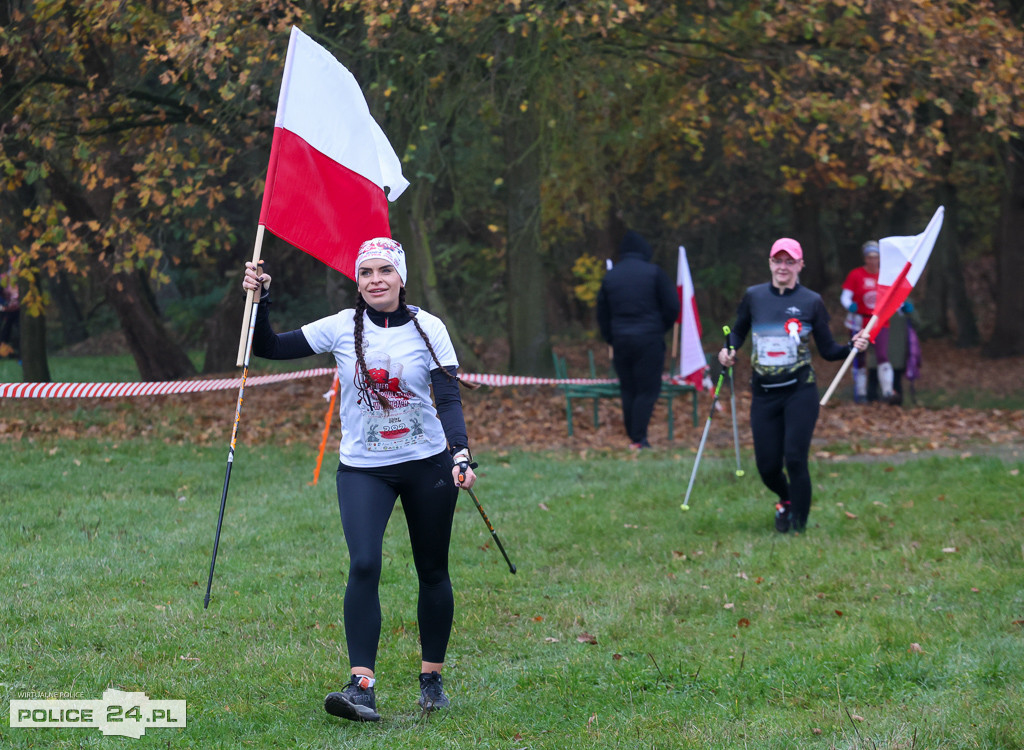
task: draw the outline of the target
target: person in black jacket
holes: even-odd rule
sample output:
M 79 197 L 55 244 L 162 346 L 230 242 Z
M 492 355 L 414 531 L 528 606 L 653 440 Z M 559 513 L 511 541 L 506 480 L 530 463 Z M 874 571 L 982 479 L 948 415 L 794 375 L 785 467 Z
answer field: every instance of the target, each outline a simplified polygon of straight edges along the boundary
M 613 362 L 620 384 L 624 425 L 633 449 L 650 448 L 647 436 L 648 425 L 660 392 L 666 351 L 665 335 L 672 327 L 679 314 L 680 306 L 675 286 L 667 274 L 651 261 L 652 249 L 639 234 L 630 230 L 620 244 L 620 260 L 604 277 L 597 299 L 597 313 L 601 337 L 613 347 Z
M 739 307 L 726 346 L 719 351 L 718 360 L 726 368 L 735 364 L 735 350 L 741 347 L 748 333 L 752 332 L 751 377 L 752 398 L 750 416 L 756 463 L 762 481 L 778 498 L 775 508 L 775 527 L 778 532 L 802 531 L 806 526 L 811 503 L 812 488 L 808 462 L 809 449 L 819 410 L 819 398 L 809 345 L 812 335 L 820 356 L 829 361 L 844 359 L 854 347 L 863 353 L 868 344 L 868 338 L 861 329 L 846 346 L 835 342 L 829 326 L 829 315 L 819 294 L 799 284 L 799 273 L 803 266 L 802 248 L 795 239 L 781 238 L 772 245 L 769 259 L 772 281 L 747 288 Z

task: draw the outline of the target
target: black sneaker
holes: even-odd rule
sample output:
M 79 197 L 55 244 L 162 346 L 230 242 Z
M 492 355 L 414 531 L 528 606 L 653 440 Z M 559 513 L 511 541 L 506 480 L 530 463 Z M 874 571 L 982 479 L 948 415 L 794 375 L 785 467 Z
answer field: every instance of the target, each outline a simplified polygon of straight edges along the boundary
M 324 707 L 327 712 L 332 715 L 354 721 L 379 721 L 381 716 L 376 712 L 375 701 L 375 695 L 373 686 L 363 687 L 361 683 L 366 679 L 360 675 L 352 675 L 350 683 L 344 687 L 342 691 L 329 693 L 325 698 Z
M 430 673 L 420 673 L 420 681 L 421 695 L 418 702 L 425 712 L 449 707 L 450 702 L 443 689 L 442 678 L 439 672 L 434 671 Z
M 776 503 L 776 511 L 774 519 L 775 529 L 780 533 L 785 533 L 789 531 L 792 525 L 792 521 L 789 503 Z

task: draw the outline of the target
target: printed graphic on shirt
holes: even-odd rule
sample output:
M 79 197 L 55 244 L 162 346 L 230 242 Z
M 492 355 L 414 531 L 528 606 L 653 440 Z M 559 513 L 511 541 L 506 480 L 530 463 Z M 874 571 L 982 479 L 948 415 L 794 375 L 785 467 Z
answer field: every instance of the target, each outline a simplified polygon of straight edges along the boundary
M 358 405 L 361 413 L 364 443 L 366 450 L 372 452 L 382 452 L 393 451 L 428 441 L 423 425 L 422 407 L 416 400 L 415 394 L 409 390 L 402 377 L 404 367 L 401 362 L 393 361 L 387 353 L 380 351 L 366 351 L 365 358 L 368 380 L 357 366 L 354 380 L 358 396 Z
M 872 278 L 866 278 L 864 281 L 863 299 L 866 310 L 873 311 L 876 305 L 877 297 L 876 280 Z
M 756 361 L 762 368 L 771 369 L 790 367 L 798 361 L 799 338 L 794 339 L 789 336 L 767 336 L 755 334 L 754 341 Z

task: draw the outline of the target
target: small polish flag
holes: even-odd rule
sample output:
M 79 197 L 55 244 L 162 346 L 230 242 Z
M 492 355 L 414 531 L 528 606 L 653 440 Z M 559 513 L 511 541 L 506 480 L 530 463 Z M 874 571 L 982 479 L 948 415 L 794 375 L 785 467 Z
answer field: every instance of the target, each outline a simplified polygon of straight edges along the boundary
M 282 81 L 266 182 L 259 222 L 280 238 L 315 257 L 353 279 L 358 246 L 367 239 L 391 236 L 388 218 L 388 200 L 395 201 L 410 183 L 402 176 L 401 163 L 379 125 L 371 115 L 360 88 L 353 75 L 326 50 L 298 29 L 292 27 Z
M 941 229 L 944 216 L 944 207 L 939 206 L 923 233 L 915 236 L 888 237 L 880 240 L 880 262 L 878 284 L 878 300 L 873 311 L 878 320 L 871 333 L 872 343 L 881 329 L 906 300 L 910 292 L 922 275 Z
M 680 351 L 679 376 L 698 390 L 703 390 L 703 376 L 706 366 L 706 359 L 701 344 L 701 329 L 692 279 L 690 273 L 685 248 L 680 245 L 677 272 L 677 290 L 681 304 L 679 320 L 680 328 Z

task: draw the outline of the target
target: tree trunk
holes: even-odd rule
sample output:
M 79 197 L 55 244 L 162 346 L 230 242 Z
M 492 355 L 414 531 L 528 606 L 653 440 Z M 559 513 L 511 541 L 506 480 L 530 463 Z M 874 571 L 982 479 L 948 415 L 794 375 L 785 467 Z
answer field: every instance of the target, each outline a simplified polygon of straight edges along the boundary
M 535 102 L 530 101 L 522 112 L 516 103 L 505 112 L 503 135 L 507 167 L 506 173 L 508 245 L 507 249 L 508 315 L 510 353 L 510 371 L 515 374 L 538 375 L 550 373 L 553 369 L 546 317 L 545 286 L 545 270 L 540 252 L 541 242 L 541 154 L 540 145 L 541 135 L 540 114 Z
M 207 322 L 205 328 L 206 343 L 202 370 L 203 374 L 218 374 L 229 373 L 235 370 L 238 345 L 246 299 L 239 284 L 235 284 L 233 279 L 229 289 L 219 303 L 212 317 Z
M 967 293 L 963 270 L 963 265 L 959 252 L 961 242 L 957 232 L 959 207 L 958 197 L 954 187 L 947 183 L 940 188 L 940 202 L 946 208 L 943 226 L 926 268 L 927 282 L 925 302 L 924 333 L 933 337 L 950 333 L 950 321 L 956 327 L 956 347 L 968 348 L 981 343 L 976 318 Z M 913 233 L 920 233 L 924 226 L 913 228 Z
M 82 312 L 67 275 L 64 271 L 60 271 L 50 279 L 50 287 L 53 298 L 57 305 L 61 322 L 62 342 L 62 347 L 67 347 L 81 342 L 89 338 Z
M 1024 355 L 1024 296 L 1021 292 L 1021 281 L 1024 277 L 1024 139 L 1014 139 L 1009 145 L 1006 161 L 1007 183 L 996 244 L 998 271 L 996 293 L 996 319 L 993 334 L 984 351 L 988 357 Z
M 19 319 L 20 337 L 20 353 L 24 382 L 51 382 L 51 376 L 48 366 L 46 343 L 46 325 L 45 316 L 41 315 L 35 316 L 29 315 L 26 307 L 22 306 Z M 26 287 L 22 281 L 20 293 L 21 299 L 25 299 Z
M 152 297 L 144 287 L 146 281 L 134 272 L 110 274 L 104 282 L 105 297 L 118 317 L 127 344 L 135 360 L 143 381 L 162 381 L 178 379 L 195 375 L 196 371 L 186 352 L 171 338 L 155 310 L 148 301 Z
M 804 267 L 800 274 L 800 284 L 820 293 L 824 293 L 828 279 L 826 257 L 822 249 L 822 236 L 820 228 L 820 205 L 806 194 L 794 198 L 795 239 L 800 242 L 804 255 Z
M 402 243 L 406 251 L 408 274 L 408 289 L 407 299 L 422 299 L 424 309 L 444 321 L 460 362 L 460 368 L 466 372 L 482 372 L 483 365 L 476 353 L 462 340 L 457 327 L 449 316 L 443 296 L 438 292 L 435 269 L 425 213 L 427 199 L 432 186 L 425 180 L 420 180 L 410 186 L 399 201 L 391 207 L 391 214 L 398 230 L 397 240 Z

